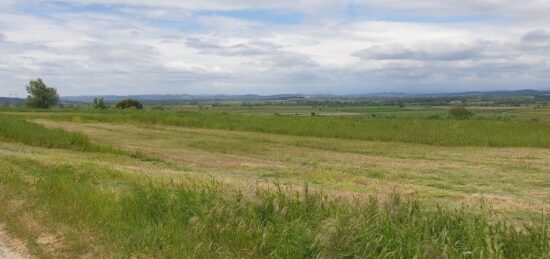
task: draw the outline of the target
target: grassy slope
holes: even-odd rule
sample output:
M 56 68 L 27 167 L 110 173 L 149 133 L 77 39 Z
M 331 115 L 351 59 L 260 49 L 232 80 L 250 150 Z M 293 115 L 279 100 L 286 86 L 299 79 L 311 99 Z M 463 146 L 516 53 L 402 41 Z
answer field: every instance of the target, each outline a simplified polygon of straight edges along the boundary
M 35 223 L 47 225 L 50 230 L 57 229 L 57 237 L 65 242 L 55 250 L 34 241 L 34 251 L 48 257 L 71 257 L 81 254 L 100 256 L 175 257 L 187 256 L 194 257 L 339 257 L 344 256 L 405 258 L 420 257 L 464 257 L 482 258 L 505 256 L 510 258 L 550 256 L 548 231 L 540 227 L 528 227 L 527 232 L 499 223 L 488 223 L 486 217 L 473 214 L 464 209 L 455 211 L 427 210 L 413 202 L 403 202 L 396 198 L 381 204 L 373 200 L 366 203 L 351 203 L 329 200 L 324 195 L 303 193 L 289 194 L 282 191 L 258 191 L 251 197 L 244 197 L 241 193 L 216 182 L 188 178 L 181 184 L 158 184 L 90 163 L 75 166 L 67 165 L 47 166 L 36 161 L 2 157 L 0 161 L 0 180 L 5 188 L 0 189 L 0 196 L 4 201 L 23 200 L 16 210 L 0 209 L 2 218 L 10 218 L 11 224 L 22 226 L 20 232 L 32 236 L 31 229 L 25 228 L 25 220 L 33 219 Z M 16 214 L 29 215 L 27 219 L 12 217 Z
M 20 118 L 0 114 L 0 140 L 7 141 L 13 141 L 20 142 L 31 145 L 41 146 L 49 148 L 65 148 L 77 150 L 97 150 L 98 147 L 91 144 L 85 135 L 77 133 L 70 133 L 60 129 L 48 129 L 42 126 L 28 122 Z
M 417 255 L 421 257 L 460 256 L 471 253 L 473 257 L 525 257 L 529 254 L 534 257 L 548 257 L 550 248 L 547 227 L 531 227 L 520 231 L 495 222 L 488 224 L 489 213 L 478 217 L 469 210 L 450 211 L 427 209 L 415 203 L 392 201 L 384 204 L 370 203 L 350 204 L 346 202 L 329 200 L 322 195 L 259 191 L 251 195 L 244 195 L 223 184 L 175 175 L 176 183 L 152 180 L 126 172 L 142 168 L 149 173 L 166 170 L 166 165 L 138 160 L 120 154 L 104 153 L 87 153 L 26 147 L 13 144 L 2 144 L 0 162 L 0 199 L 9 205 L 0 208 L 0 216 L 21 236 L 27 236 L 34 251 L 45 256 L 68 257 L 84 254 L 102 256 L 142 256 L 165 257 L 186 255 L 199 257 L 234 256 L 254 257 L 325 256 L 345 256 L 372 257 L 382 255 L 397 258 Z M 42 243 L 36 233 L 52 231 L 64 243 L 58 246 Z M 44 147 L 43 141 L 31 142 L 15 138 L 21 142 Z M 141 135 L 153 143 L 160 141 L 145 134 Z M 194 147 L 209 148 L 204 142 Z M 42 127 L 35 127 L 37 131 L 50 131 Z M 214 145 L 214 151 L 226 144 Z M 40 136 L 51 136 L 38 132 L 32 132 Z M 252 152 L 245 148 L 236 152 Z M 73 150 L 70 145 L 61 147 Z
M 131 123 L 167 125 L 202 128 L 222 129 L 244 131 L 282 134 L 298 136 L 325 137 L 377 141 L 391 141 L 442 146 L 478 146 L 501 147 L 550 147 L 550 126 L 549 122 L 523 121 L 475 120 L 463 121 L 414 119 L 410 118 L 394 119 L 376 119 L 358 116 L 352 117 L 310 116 L 306 117 L 292 116 L 241 115 L 213 112 L 180 112 L 136 111 L 107 111 L 101 112 L 86 111 L 74 113 L 44 113 L 36 116 L 46 117 L 53 119 L 72 121 L 97 121 L 115 123 Z
M 300 137 L 272 134 L 160 126 L 115 125 L 102 123 L 71 123 L 40 120 L 41 124 L 54 128 L 59 127 L 72 131 L 84 132 L 94 142 L 123 149 L 141 152 L 152 157 L 157 157 L 176 165 L 187 167 L 198 173 L 230 178 L 239 183 L 276 181 L 298 185 L 306 181 L 328 191 L 347 192 L 377 195 L 384 195 L 394 190 L 413 195 L 427 202 L 448 204 L 475 203 L 482 199 L 488 199 L 497 211 L 506 213 L 508 218 L 527 220 L 540 217 L 541 203 L 550 199 L 550 160 L 550 149 L 520 148 L 439 147 L 413 144 L 377 142 L 323 138 Z
M 87 136 L 76 132 L 71 132 L 58 128 L 47 128 L 41 125 L 29 122 L 21 118 L 15 116 L 0 114 L 0 141 L 14 142 L 18 142 L 34 146 L 38 146 L 48 148 L 52 148 L 69 149 L 78 151 L 102 152 L 123 154 L 144 160 L 150 160 L 153 159 L 139 152 L 130 152 L 114 149 L 109 146 L 103 145 L 98 145 L 90 142 Z

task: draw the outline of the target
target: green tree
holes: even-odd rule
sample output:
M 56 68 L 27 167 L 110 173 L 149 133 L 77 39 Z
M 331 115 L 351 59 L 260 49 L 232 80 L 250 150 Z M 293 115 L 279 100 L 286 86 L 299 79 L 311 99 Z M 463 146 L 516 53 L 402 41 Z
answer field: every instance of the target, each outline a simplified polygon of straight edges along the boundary
M 97 98 L 94 98 L 93 107 L 97 109 L 105 109 L 109 107 L 105 104 L 103 97 L 99 98 L 95 97 Z
M 59 101 L 59 96 L 56 89 L 54 88 L 47 87 L 45 83 L 39 77 L 38 79 L 30 81 L 26 88 L 26 89 L 29 94 L 26 101 L 26 106 L 33 108 L 42 108 L 46 109 L 56 105 Z
M 116 108 L 123 109 L 131 108 L 133 107 L 137 109 L 143 109 L 143 106 L 139 101 L 131 99 L 126 99 L 119 102 L 115 105 Z
M 464 120 L 465 120 L 469 119 L 475 115 L 474 112 L 469 110 L 462 106 L 456 106 L 458 107 L 453 107 L 453 108 L 449 110 L 449 117 L 453 119 Z

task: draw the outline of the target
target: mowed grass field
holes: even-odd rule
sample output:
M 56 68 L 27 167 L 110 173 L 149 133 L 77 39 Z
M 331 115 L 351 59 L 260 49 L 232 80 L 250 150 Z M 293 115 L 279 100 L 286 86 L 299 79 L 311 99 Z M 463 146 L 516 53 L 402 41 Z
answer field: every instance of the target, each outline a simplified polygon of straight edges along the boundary
M 83 112 L 76 112 L 72 111 L 55 113 L 27 113 L 26 116 L 64 121 L 87 122 L 98 122 L 173 126 L 267 133 L 309 137 L 332 138 L 374 141 L 414 143 L 441 146 L 522 147 L 533 147 L 550 148 L 550 135 L 548 131 L 550 121 L 516 120 L 501 120 L 487 119 L 467 120 L 429 119 L 412 117 L 398 118 L 373 118 L 369 116 L 293 116 L 236 114 L 225 112 L 209 112 L 187 111 L 180 112 L 138 111 L 118 111 L 109 110 L 100 112 L 87 111 Z
M 463 121 L 411 118 L 381 119 L 369 117 L 249 115 L 213 112 L 105 111 L 63 111 L 52 112 L 11 113 L 0 116 L 0 198 L 6 206 L 0 207 L 0 217 L 10 233 L 26 241 L 32 253 L 45 257 L 259 257 L 290 258 L 299 257 L 478 258 L 550 258 L 550 240 L 548 216 L 550 197 L 550 126 L 546 121 L 469 120 Z

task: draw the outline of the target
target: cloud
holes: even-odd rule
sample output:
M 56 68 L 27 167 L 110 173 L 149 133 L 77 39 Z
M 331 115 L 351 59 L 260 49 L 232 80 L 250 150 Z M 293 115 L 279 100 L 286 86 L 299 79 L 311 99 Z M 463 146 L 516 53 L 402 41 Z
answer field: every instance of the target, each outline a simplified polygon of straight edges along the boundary
M 426 46 L 418 48 L 410 48 L 397 44 L 390 44 L 388 45 L 376 45 L 353 53 L 352 55 L 363 59 L 386 60 L 401 60 L 438 61 L 455 61 L 479 58 L 482 54 L 482 49 L 479 47 L 475 47 L 459 45 L 458 46 L 452 45 Z
M 317 9 L 325 7 L 330 2 L 326 1 L 300 0 L 259 1 L 253 0 L 188 0 L 184 1 L 170 0 L 135 0 L 131 1 L 125 0 L 73 0 L 69 1 L 49 0 L 43 2 L 69 2 L 73 4 L 83 4 L 87 5 L 92 4 L 120 5 L 122 6 L 164 8 L 177 8 L 189 10 L 213 10 L 218 11 L 252 9 L 264 9 L 295 10 Z
M 192 12 L 188 10 L 180 8 L 170 8 L 148 7 L 124 6 L 116 9 L 125 14 L 136 16 L 147 19 L 159 19 L 173 21 L 179 21 L 184 20 L 192 16 Z
M 280 53 L 281 46 L 269 42 L 258 40 L 252 41 L 248 41 L 239 43 L 227 45 L 222 45 L 215 40 L 210 40 L 203 38 L 190 38 L 186 40 L 186 45 L 199 50 L 201 54 L 215 55 L 226 56 L 258 56 L 275 55 L 279 55 Z
M 536 18 L 534 17 L 544 18 L 544 13 L 550 12 L 550 3 L 546 1 L 532 1 L 510 0 L 501 0 L 497 1 L 489 0 L 465 0 L 461 1 L 449 0 L 423 0 L 411 1 L 389 0 L 356 0 L 351 2 L 357 5 L 372 8 L 376 8 L 382 10 L 394 12 L 405 12 L 410 14 L 443 16 L 454 15 L 483 15 L 514 16 Z
M 543 1 L 503 0 L 496 1 L 492 0 L 465 0 L 461 1 L 451 0 L 419 0 L 413 1 L 391 0 L 343 0 L 339 1 L 321 0 L 290 0 L 268 1 L 246 0 L 188 0 L 184 1 L 168 0 L 135 0 L 131 1 L 125 0 L 44 0 L 40 3 L 63 3 L 87 5 L 96 4 L 135 8 L 141 8 L 143 12 L 157 17 L 162 16 L 175 10 L 198 11 L 206 10 L 221 11 L 248 10 L 263 10 L 296 11 L 313 14 L 336 12 L 345 12 L 351 8 L 362 11 L 373 11 L 391 13 L 399 13 L 411 15 L 450 16 L 456 15 L 460 16 L 477 15 L 491 15 L 509 17 L 520 17 L 526 19 L 549 19 L 547 14 L 550 13 L 550 2 Z M 6 5 L 20 3 L 14 0 L 4 0 Z
M 545 2 L 504 0 L 499 2 L 486 0 L 477 1 L 423 0 L 418 1 L 376 0 L 324 1 L 300 0 L 265 1 L 237 0 L 219 1 L 127 0 L 31 1 L 24 3 L 19 1 L 3 2 L 0 11 L 0 96 L 16 92 L 24 96 L 24 84 L 31 78 L 42 77 L 50 84 L 58 88 L 62 95 L 97 94 L 181 93 L 256 93 L 263 94 L 289 92 L 316 93 L 359 93 L 383 91 L 452 91 L 506 88 L 547 88 L 550 77 L 550 39 L 544 11 L 548 10 Z M 479 19 L 440 23 L 438 19 L 416 20 L 398 16 L 403 13 L 429 17 L 481 15 Z M 298 12 L 304 18 L 292 23 L 277 20 L 287 17 L 278 13 Z M 274 20 L 263 19 L 261 14 L 273 14 Z M 356 16 L 350 13 L 350 9 L 366 11 Z M 512 17 L 507 20 L 493 20 L 491 16 Z
M 524 42 L 533 43 L 546 42 L 550 42 L 550 32 L 547 32 L 549 31 L 538 29 L 540 30 L 534 30 L 527 33 L 523 36 L 522 41 Z

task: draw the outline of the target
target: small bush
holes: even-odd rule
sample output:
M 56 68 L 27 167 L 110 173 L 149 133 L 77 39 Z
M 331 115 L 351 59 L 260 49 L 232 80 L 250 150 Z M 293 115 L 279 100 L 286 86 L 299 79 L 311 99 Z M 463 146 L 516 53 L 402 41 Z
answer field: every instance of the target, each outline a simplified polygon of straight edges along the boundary
M 399 108 L 404 108 L 405 107 L 405 103 L 403 101 L 399 100 L 397 105 L 398 105 Z
M 161 105 L 156 105 L 158 106 L 155 106 L 151 108 L 152 110 L 163 111 L 165 110 L 165 107 Z
M 94 98 L 94 100 L 93 107 L 97 109 L 105 109 L 109 107 L 105 104 L 105 103 L 103 98 Z
M 462 106 L 458 106 L 449 110 L 449 117 L 452 119 L 462 120 L 466 120 L 471 118 L 475 115 L 474 112 L 471 111 Z
M 121 109 L 134 108 L 139 109 L 143 109 L 143 105 L 138 101 L 133 99 L 126 99 L 119 102 L 115 105 L 115 107 Z

